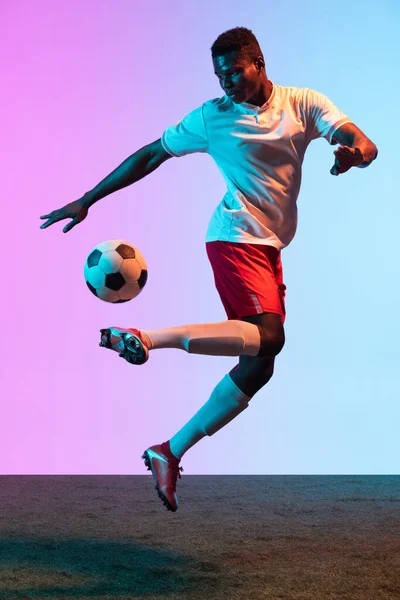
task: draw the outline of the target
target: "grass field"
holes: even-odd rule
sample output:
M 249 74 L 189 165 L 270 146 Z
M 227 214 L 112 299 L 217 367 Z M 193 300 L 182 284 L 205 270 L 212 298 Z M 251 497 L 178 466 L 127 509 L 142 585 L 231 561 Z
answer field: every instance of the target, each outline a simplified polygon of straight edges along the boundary
M 99 600 L 111 599 L 222 600 L 400 600 L 400 476 L 183 476 L 178 482 L 179 510 L 175 513 L 168 512 L 159 500 L 151 474 L 142 476 L 1 476 L 0 482 L 0 597 L 9 600 L 31 598 Z

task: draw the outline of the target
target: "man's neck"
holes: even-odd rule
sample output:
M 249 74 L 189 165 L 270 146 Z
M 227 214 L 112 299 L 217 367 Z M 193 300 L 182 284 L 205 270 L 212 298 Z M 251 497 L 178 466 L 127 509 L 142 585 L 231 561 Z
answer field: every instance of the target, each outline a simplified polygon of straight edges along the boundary
M 272 81 L 267 80 L 263 83 L 258 92 L 253 98 L 248 100 L 248 103 L 261 107 L 266 103 L 271 95 L 273 87 Z

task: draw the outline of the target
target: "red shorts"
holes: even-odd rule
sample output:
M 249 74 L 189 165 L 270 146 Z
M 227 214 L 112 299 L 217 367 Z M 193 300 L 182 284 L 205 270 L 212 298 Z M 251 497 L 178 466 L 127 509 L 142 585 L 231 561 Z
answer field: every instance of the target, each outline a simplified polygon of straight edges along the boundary
M 216 287 L 226 312 L 228 319 L 237 319 L 266 312 L 280 314 L 284 324 L 286 312 L 284 300 L 286 287 L 283 282 L 283 276 L 281 260 L 281 253 L 274 247 L 266 245 L 241 243 L 221 241 L 206 242 L 206 250 L 213 270 Z

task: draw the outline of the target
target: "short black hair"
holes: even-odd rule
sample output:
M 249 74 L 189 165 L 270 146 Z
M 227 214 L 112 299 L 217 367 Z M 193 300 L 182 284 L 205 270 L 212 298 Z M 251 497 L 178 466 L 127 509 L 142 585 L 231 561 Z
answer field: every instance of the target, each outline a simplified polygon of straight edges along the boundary
M 254 60 L 261 55 L 264 59 L 258 40 L 252 31 L 244 27 L 237 27 L 226 31 L 218 36 L 211 48 L 212 57 L 220 56 L 233 51 L 239 51 L 239 58 L 246 57 L 253 61 Z

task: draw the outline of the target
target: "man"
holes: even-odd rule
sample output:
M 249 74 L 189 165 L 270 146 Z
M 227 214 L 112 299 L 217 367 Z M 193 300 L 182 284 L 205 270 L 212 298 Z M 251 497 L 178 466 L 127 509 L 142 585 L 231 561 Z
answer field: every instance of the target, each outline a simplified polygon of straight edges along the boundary
M 66 218 L 73 218 L 62 230 L 66 233 L 86 217 L 90 207 L 100 199 L 145 177 L 169 158 L 196 152 L 208 152 L 216 162 L 227 184 L 227 192 L 211 218 L 206 237 L 206 249 L 214 273 L 215 283 L 228 317 L 225 322 L 184 326 L 152 331 L 114 327 L 101 330 L 101 346 L 115 350 L 131 364 L 142 364 L 148 360 L 150 349 L 179 348 L 190 353 L 225 356 L 239 356 L 239 362 L 214 389 L 210 398 L 191 420 L 168 441 L 148 448 L 142 457 L 154 477 L 158 494 L 169 510 L 177 511 L 176 482 L 182 468 L 178 466 L 184 453 L 206 435 L 212 435 L 246 408 L 250 400 L 272 377 L 275 358 L 284 346 L 285 296 L 280 252 L 292 241 L 297 225 L 297 199 L 300 187 L 302 163 L 307 146 L 314 138 L 325 137 L 331 145 L 339 143 L 331 173 L 337 176 L 356 166 L 365 168 L 377 157 L 377 147 L 326 96 L 310 89 L 279 86 L 268 79 L 263 56 L 257 40 L 250 30 L 240 27 L 227 31 L 219 36 L 211 48 L 214 70 L 224 92 L 224 96 L 208 101 L 190 113 L 179 123 L 166 129 L 161 138 L 134 153 L 92 190 L 76 201 L 40 218 L 48 220 L 42 228 Z

